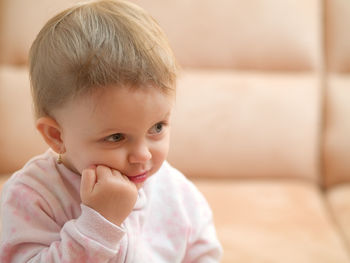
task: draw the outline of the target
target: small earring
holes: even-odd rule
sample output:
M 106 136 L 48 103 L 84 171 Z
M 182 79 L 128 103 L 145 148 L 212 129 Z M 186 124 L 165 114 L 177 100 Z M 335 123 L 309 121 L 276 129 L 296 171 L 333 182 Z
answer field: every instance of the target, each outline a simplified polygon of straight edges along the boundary
M 63 160 L 62 162 L 62 158 L 61 154 L 59 154 L 57 160 L 57 164 L 62 164 Z

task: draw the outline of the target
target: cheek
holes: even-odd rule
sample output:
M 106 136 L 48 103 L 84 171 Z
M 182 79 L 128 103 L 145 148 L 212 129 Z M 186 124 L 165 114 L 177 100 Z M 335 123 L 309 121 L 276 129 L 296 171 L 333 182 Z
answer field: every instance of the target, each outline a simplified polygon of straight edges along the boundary
M 67 153 L 67 160 L 69 165 L 72 170 L 80 174 L 81 174 L 84 169 L 87 168 L 93 164 L 93 163 L 91 160 L 90 156 L 85 156 L 87 155 L 82 152 L 71 152 Z
M 64 140 L 65 147 L 64 160 L 66 161 L 66 165 L 68 165 L 70 169 L 74 171 L 74 172 L 81 173 L 84 168 L 85 162 L 85 156 L 84 154 L 86 151 L 82 145 L 80 144 L 78 140 L 74 140 L 74 139 L 70 140 L 70 138 L 66 138 L 65 142 Z
M 152 153 L 152 157 L 154 164 L 156 164 L 160 166 L 167 157 L 169 149 L 169 140 L 165 140 L 164 142 L 160 142 L 159 145 L 158 145 L 154 148 Z
M 151 173 L 152 175 L 158 171 L 167 157 L 168 154 L 169 144 L 164 144 L 160 146 L 153 150 L 152 155 L 152 171 Z
M 102 165 L 118 170 L 122 170 L 125 168 L 126 164 L 126 160 L 127 154 L 125 149 L 98 149 L 94 148 L 96 149 L 91 149 L 86 153 L 84 157 L 84 162 L 87 167 L 91 166 L 92 165 Z
M 81 174 L 83 170 L 91 166 L 91 165 L 102 164 L 102 160 L 106 159 L 105 158 L 102 151 L 97 151 L 95 148 L 81 142 L 77 141 L 70 141 L 70 143 L 67 143 L 66 148 L 66 157 L 69 164 L 73 170 Z

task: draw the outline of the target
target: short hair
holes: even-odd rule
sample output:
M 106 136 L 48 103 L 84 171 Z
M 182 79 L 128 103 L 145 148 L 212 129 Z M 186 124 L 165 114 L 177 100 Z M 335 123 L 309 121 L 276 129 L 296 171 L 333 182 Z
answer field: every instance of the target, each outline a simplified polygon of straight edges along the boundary
M 125 86 L 136 87 L 141 85 L 154 86 L 167 93 L 174 93 L 176 86 L 177 64 L 167 39 L 157 22 L 139 6 L 123 0 L 100 0 L 80 3 L 56 15 L 47 22 L 38 34 L 31 47 L 29 54 L 29 67 L 32 93 L 36 117 L 50 116 L 53 110 L 64 105 L 68 101 L 79 95 L 91 93 L 100 88 L 104 88 L 108 86 Z

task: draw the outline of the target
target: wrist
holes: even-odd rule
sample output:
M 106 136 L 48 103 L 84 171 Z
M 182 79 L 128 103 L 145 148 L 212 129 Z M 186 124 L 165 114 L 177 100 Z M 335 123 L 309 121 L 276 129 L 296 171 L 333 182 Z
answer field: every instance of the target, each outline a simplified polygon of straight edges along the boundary
M 88 238 L 96 241 L 111 249 L 115 249 L 117 244 L 118 244 L 125 234 L 125 230 L 120 226 L 116 225 L 109 221 L 98 212 L 95 210 L 83 204 L 81 204 L 82 213 L 76 221 L 76 225 L 78 230 Z

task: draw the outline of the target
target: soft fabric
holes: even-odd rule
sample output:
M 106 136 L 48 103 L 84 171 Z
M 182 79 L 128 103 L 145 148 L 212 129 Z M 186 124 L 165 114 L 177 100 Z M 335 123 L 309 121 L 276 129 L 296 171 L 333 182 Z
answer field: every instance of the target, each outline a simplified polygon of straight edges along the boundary
M 319 178 L 319 156 L 318 149 L 319 145 L 320 99 L 321 93 L 319 81 L 314 73 L 273 73 L 201 70 L 186 70 L 181 76 L 178 82 L 176 107 L 173 118 L 172 125 L 169 161 L 187 175 L 194 177 L 261 178 L 304 178 L 317 182 Z
M 194 186 L 179 172 L 165 162 L 157 173 L 148 179 L 139 191 L 138 199 L 132 212 L 120 227 L 115 225 L 108 221 L 97 212 L 81 203 L 79 192 L 81 176 L 68 170 L 65 166 L 56 164 L 57 156 L 50 150 L 44 154 L 32 159 L 20 171 L 16 172 L 4 186 L 2 196 L 2 231 L 0 251 L 0 262 L 6 263 L 15 262 L 69 262 L 80 263 L 115 262 L 219 262 L 221 255 L 221 247 L 217 239 L 212 219 L 212 213 L 205 199 Z
M 30 93 L 29 73 L 27 67 L 0 66 L 0 118 L 1 122 L 0 137 L 0 158 L 1 162 L 0 169 L 0 174 L 12 173 L 20 168 L 32 157 L 42 153 L 47 149 L 47 145 L 38 132 L 35 127 L 35 121 L 33 117 L 32 106 L 32 99 Z
M 343 237 L 346 244 L 347 248 L 350 248 L 350 191 L 350 184 L 341 184 L 334 187 L 328 191 L 326 196 L 329 204 L 330 210 L 334 216 L 335 221 L 337 222 L 340 228 Z
M 319 19 L 322 8 L 321 1 L 317 0 L 302 1 L 286 0 L 282 1 L 276 0 L 263 1 L 259 0 L 244 1 L 240 0 L 226 0 L 214 1 L 210 0 L 172 1 L 160 1 L 132 0 L 147 10 L 157 19 L 169 38 L 176 56 L 183 66 L 201 68 L 205 67 L 212 68 L 258 69 L 263 70 L 297 70 L 306 71 L 315 69 L 320 65 L 322 33 L 321 28 L 322 23 Z
M 350 70 L 350 36 L 349 32 L 350 16 L 350 2 L 345 0 L 333 0 L 329 1 L 324 1 L 325 7 L 325 41 L 326 39 L 325 47 L 326 51 L 325 53 L 327 66 L 327 70 L 331 72 L 336 72 L 345 73 L 349 74 Z
M 350 142 L 349 138 L 350 130 L 350 74 L 337 74 L 333 73 L 329 75 L 327 97 L 325 97 L 325 102 L 326 114 L 325 121 L 324 136 L 323 151 L 322 151 L 324 163 L 324 172 L 325 182 L 328 187 L 337 184 L 348 182 L 350 181 L 350 164 L 349 160 L 350 152 Z
M 350 186 L 331 194 L 335 213 L 342 227 L 340 230 L 334 219 L 325 200 L 324 195 L 315 184 L 302 180 L 277 179 L 245 180 L 224 180 L 195 178 L 193 182 L 206 197 L 213 210 L 214 218 L 218 235 L 224 248 L 223 262 L 228 263 L 350 263 L 348 248 L 350 244 Z M 345 243 L 341 233 L 346 233 L 349 244 Z
M 312 70 L 319 67 L 321 61 L 322 35 L 323 20 L 319 19 L 322 12 L 322 2 L 318 0 L 301 1 L 289 0 L 271 0 L 267 1 L 255 0 L 246 1 L 236 0 L 228 0 L 214 1 L 210 0 L 170 1 L 131 0 L 143 7 L 153 16 L 157 19 L 169 38 L 172 47 L 181 65 L 192 67 L 228 68 L 245 69 L 250 68 L 268 70 Z M 4 26 L 0 30 L 0 62 L 20 64 L 26 63 L 28 49 L 35 36 L 46 20 L 58 11 L 80 0 L 36 0 L 36 5 L 28 5 L 22 0 L 2 1 L 1 21 Z

